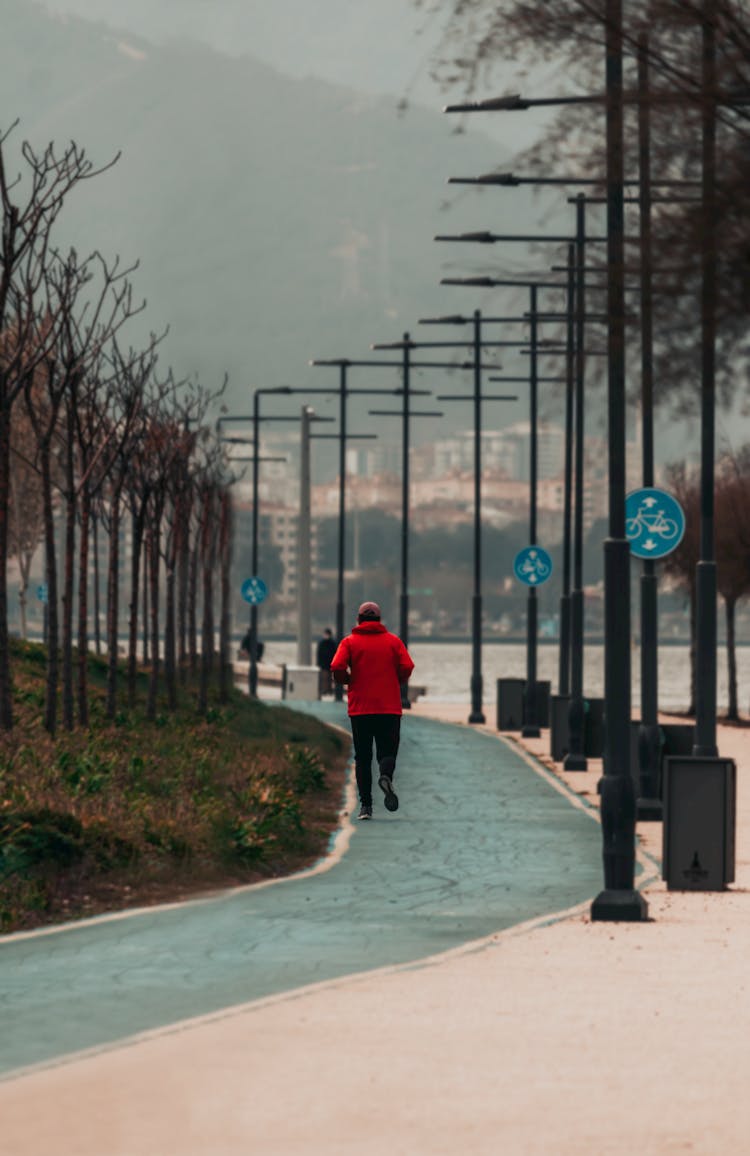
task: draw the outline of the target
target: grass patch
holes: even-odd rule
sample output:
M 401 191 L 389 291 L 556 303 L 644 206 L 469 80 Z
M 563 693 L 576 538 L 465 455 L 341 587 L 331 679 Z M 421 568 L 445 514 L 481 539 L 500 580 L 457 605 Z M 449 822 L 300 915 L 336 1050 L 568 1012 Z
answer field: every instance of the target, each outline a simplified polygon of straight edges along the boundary
M 197 713 L 195 691 L 187 685 L 173 714 L 161 705 L 156 722 L 146 720 L 144 709 L 120 710 L 115 721 L 105 719 L 102 660 L 91 659 L 91 722 L 88 731 L 61 732 L 53 741 L 43 728 L 44 650 L 34 644 L 14 642 L 12 658 L 15 722 L 14 731 L 0 734 L 0 931 L 8 932 L 131 906 L 183 898 L 202 891 L 290 873 L 318 859 L 338 823 L 349 744 L 342 736 L 308 715 L 250 700 L 235 690 L 226 705 L 213 704 L 205 717 Z

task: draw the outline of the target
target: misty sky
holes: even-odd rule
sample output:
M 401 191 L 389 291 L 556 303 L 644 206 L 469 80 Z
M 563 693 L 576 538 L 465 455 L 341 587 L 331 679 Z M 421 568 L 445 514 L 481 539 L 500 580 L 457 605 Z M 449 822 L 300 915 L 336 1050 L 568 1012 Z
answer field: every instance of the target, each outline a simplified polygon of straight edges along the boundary
M 439 48 L 442 18 L 416 9 L 410 0 L 189 0 L 43 0 L 48 10 L 59 15 L 69 14 L 117 27 L 129 35 L 158 43 L 177 38 L 190 38 L 228 55 L 252 55 L 292 78 L 313 77 L 366 92 L 393 97 L 394 104 L 403 97 L 437 111 L 449 100 L 461 99 L 461 91 L 442 92 L 430 76 L 431 61 Z M 525 114 L 473 116 L 470 126 L 499 139 L 510 154 L 531 145 L 544 124 L 543 115 Z M 497 84 L 479 96 L 511 91 L 530 92 L 530 82 L 505 70 L 497 76 Z M 553 70 L 534 82 L 534 91 L 552 93 L 558 88 Z M 477 205 L 475 228 L 491 227 L 485 203 Z M 719 420 L 720 438 L 731 425 Z M 731 426 L 735 443 L 740 434 L 736 421 Z M 461 299 L 461 309 L 469 308 L 468 300 Z
M 196 40 L 226 54 L 255 56 L 292 77 L 311 76 L 366 92 L 408 99 L 438 110 L 450 99 L 460 99 L 460 91 L 445 93 L 431 76 L 432 65 L 439 53 L 445 17 L 438 11 L 420 10 L 409 0 L 197 0 L 43 0 L 50 12 L 67 13 L 127 30 L 155 43 L 182 37 Z M 496 136 L 509 148 L 519 149 L 532 143 L 549 114 L 539 111 L 511 117 L 481 116 L 481 130 Z M 505 67 L 492 92 L 519 91 L 528 83 Z

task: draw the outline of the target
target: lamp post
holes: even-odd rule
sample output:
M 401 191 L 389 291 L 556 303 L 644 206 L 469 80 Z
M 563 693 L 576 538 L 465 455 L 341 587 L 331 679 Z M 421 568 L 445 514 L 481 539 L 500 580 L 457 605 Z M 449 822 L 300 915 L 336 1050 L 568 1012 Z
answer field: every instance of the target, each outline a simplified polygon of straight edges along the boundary
M 260 415 L 260 397 L 269 395 L 282 396 L 305 393 L 319 394 L 325 391 L 284 386 L 258 388 L 253 391 L 252 415 L 223 416 L 221 420 L 226 423 L 252 420 L 253 425 L 252 442 L 252 518 L 251 541 L 251 566 L 254 578 L 258 576 L 259 549 L 259 465 L 262 460 L 279 460 L 271 458 L 262 458 L 260 454 L 259 437 L 260 422 L 264 420 L 283 421 L 298 421 L 299 417 L 292 415 Z M 248 673 L 248 690 L 250 697 L 257 698 L 258 672 L 257 661 L 258 623 L 258 605 L 254 601 L 250 607 L 249 635 L 250 647 Z
M 259 427 L 261 419 L 260 406 L 261 397 L 267 395 L 288 395 L 292 393 L 292 387 L 286 386 L 259 388 L 253 391 L 253 407 L 251 416 L 242 415 L 228 416 L 223 419 L 226 423 L 250 420 L 253 424 L 252 443 L 252 518 L 251 541 L 251 565 L 253 576 L 257 576 L 258 564 L 259 506 L 258 492 L 259 488 Z M 256 603 L 252 603 L 250 609 L 250 621 L 249 625 L 250 641 L 248 677 L 248 690 L 250 697 L 256 698 L 258 677 L 257 662 L 258 608 Z M 274 420 L 299 420 L 291 417 L 280 416 Z
M 445 362 L 416 362 L 411 359 L 411 344 L 406 333 L 404 341 L 382 345 L 374 345 L 373 349 L 397 349 L 402 351 L 402 359 L 398 362 L 378 359 L 352 359 L 318 360 L 312 361 L 310 365 L 337 365 L 348 368 L 353 367 L 401 368 L 405 382 L 404 389 L 382 390 L 348 390 L 348 393 L 401 395 L 407 388 L 410 396 L 427 395 L 430 391 L 412 389 L 409 381 L 411 368 L 438 368 L 465 369 L 474 367 L 472 362 L 459 363 Z M 404 581 L 404 569 L 408 570 L 408 508 L 407 519 L 402 524 L 402 589 L 400 599 L 400 620 L 399 631 L 404 642 L 408 645 L 408 591 Z M 402 688 L 402 706 L 406 709 L 410 708 L 405 688 Z M 342 515 L 339 549 L 341 558 L 343 548 L 343 517 Z M 340 602 L 341 612 L 341 629 L 343 632 L 343 591 Z
M 408 586 L 409 562 L 410 464 L 410 431 L 411 419 L 418 416 L 433 417 L 443 417 L 442 411 L 414 411 L 410 405 L 411 392 L 410 381 L 410 349 L 409 334 L 405 333 L 403 345 L 403 387 L 401 411 L 369 410 L 370 414 L 377 416 L 400 416 L 402 421 L 402 510 L 401 533 L 401 582 L 400 605 L 400 634 L 404 645 L 408 645 L 409 595 Z M 403 709 L 410 709 L 407 684 L 401 684 L 401 701 Z M 374 348 L 394 348 L 394 346 L 374 346 Z
M 311 463 L 310 446 L 313 423 L 334 422 L 334 418 L 317 415 L 311 406 L 304 405 L 301 411 L 300 470 L 300 498 L 297 540 L 298 544 L 297 585 L 298 619 L 297 642 L 297 660 L 300 665 L 310 665 L 312 644 L 311 631 L 311 539 L 312 535 L 311 498 Z
M 472 671 L 470 683 L 471 709 L 468 722 L 473 724 L 486 722 L 483 710 L 483 683 L 481 653 L 482 649 L 482 582 L 481 485 L 482 471 L 481 458 L 482 402 L 493 400 L 518 400 L 514 395 L 502 395 L 488 396 L 482 393 L 481 349 L 486 345 L 499 344 L 484 342 L 482 338 L 482 326 L 489 321 L 504 321 L 510 319 L 484 318 L 478 309 L 471 318 L 456 316 L 420 320 L 420 324 L 473 325 L 474 375 L 473 405 L 474 411 L 474 518 L 473 551 L 472 642 Z M 438 395 L 438 401 L 466 401 L 465 397 L 458 395 Z
M 569 237 L 545 235 L 505 235 L 484 231 L 437 238 L 457 242 L 466 241 L 487 244 L 510 241 L 568 243 L 568 311 L 568 374 L 572 373 L 575 362 L 575 398 L 566 403 L 566 417 L 575 411 L 575 498 L 574 585 L 570 600 L 570 699 L 568 711 L 568 752 L 563 763 L 567 771 L 587 771 L 584 735 L 585 709 L 583 694 L 584 639 L 582 570 L 583 538 L 584 394 L 583 388 L 585 359 L 584 346 L 585 293 L 584 268 L 585 247 L 587 243 L 606 242 L 608 237 L 587 236 L 585 229 L 585 196 L 581 193 L 576 199 L 575 278 L 571 266 L 571 241 Z M 535 629 L 536 591 L 530 587 L 527 617 L 527 670 L 535 670 L 536 641 Z M 529 676 L 527 680 L 527 696 L 531 695 L 530 707 L 531 715 L 527 713 L 529 733 L 535 734 L 534 693 Z M 567 675 L 561 645 L 560 670 Z M 494 285 L 503 283 L 501 279 L 482 278 Z M 571 313 L 573 292 L 578 303 Z M 535 388 L 531 402 L 536 407 Z M 563 573 L 563 592 L 567 578 Z M 479 281 L 466 278 L 463 283 Z M 561 644 L 563 621 L 561 614 Z M 535 500 L 532 486 L 532 505 Z M 536 348 L 531 355 L 536 357 Z
M 622 0 L 606 0 L 606 52 L 607 256 L 609 275 L 608 302 L 608 431 L 609 453 L 609 536 L 604 545 L 605 568 L 605 728 L 604 773 L 600 783 L 603 844 L 604 888 L 592 903 L 591 916 L 594 921 L 640 921 L 647 918 L 648 907 L 643 895 L 634 888 L 635 850 L 635 787 L 630 769 L 630 551 L 625 532 L 625 401 L 624 189 L 622 42 Z
M 650 162 L 650 116 L 648 104 L 649 76 L 648 36 L 641 36 L 638 48 L 638 81 L 641 100 L 638 110 L 640 247 L 642 480 L 643 488 L 654 486 L 653 349 L 651 217 L 652 189 Z M 658 600 L 656 563 L 646 558 L 643 562 L 640 583 L 641 699 L 641 715 L 638 739 L 639 787 L 637 802 L 637 818 L 643 820 L 661 820 L 663 813 L 660 787 L 661 734 L 658 722 Z
M 696 660 L 699 676 L 696 680 L 696 719 L 693 755 L 714 758 L 718 755 L 716 740 L 716 698 L 717 578 L 715 556 L 714 496 L 715 448 L 715 361 L 717 282 L 716 227 L 717 202 L 716 191 L 716 0 L 704 0 L 702 26 L 702 176 L 703 230 L 701 260 L 701 463 L 700 486 L 700 558 L 696 573 Z
M 571 309 L 569 276 L 568 283 L 533 281 L 524 279 L 484 278 L 443 279 L 443 284 L 476 285 L 483 287 L 524 287 L 530 290 L 530 309 L 527 318 L 532 326 L 530 345 L 530 370 L 528 379 L 530 390 L 530 483 L 529 529 L 530 544 L 534 545 L 537 533 L 537 438 L 538 408 L 537 389 L 539 382 L 537 360 L 540 343 L 537 336 L 538 314 L 537 292 L 541 288 L 568 290 L 568 314 Z M 525 737 L 535 737 L 540 733 L 537 721 L 537 696 L 536 692 L 538 616 L 537 593 L 533 586 L 528 587 L 526 619 L 527 633 L 526 655 L 527 659 L 526 699 L 522 732 Z M 568 513 L 564 520 L 564 530 L 569 528 L 569 456 L 566 448 L 566 495 L 565 506 Z M 568 389 L 566 404 L 566 447 L 570 445 L 570 432 L 568 425 L 571 416 L 572 400 Z M 566 347 L 569 367 L 571 362 L 570 333 Z M 474 235 L 444 238 L 450 240 L 473 239 Z M 560 669 L 567 672 L 568 662 L 561 660 Z M 487 243 L 487 236 L 495 239 L 495 235 L 482 234 L 482 243 Z M 571 650 L 575 635 L 571 629 Z M 563 592 L 567 579 L 563 573 Z M 569 552 L 565 548 L 565 562 Z
M 416 362 L 411 359 L 411 351 L 416 348 L 429 347 L 455 347 L 455 342 L 412 342 L 409 333 L 405 333 L 401 342 L 374 345 L 373 349 L 403 349 L 403 369 L 404 379 L 408 380 L 410 368 L 436 368 L 472 370 L 476 375 L 486 369 L 500 367 L 484 366 L 476 352 L 473 360 L 455 363 L 451 362 Z M 402 520 L 402 582 L 400 628 L 400 634 L 405 643 L 408 644 L 408 618 L 409 612 L 408 589 L 408 427 L 405 421 L 404 451 L 405 455 L 404 472 L 404 516 Z M 484 346 L 502 347 L 521 343 L 519 342 L 483 342 Z M 405 685 L 402 689 L 402 705 L 406 710 L 410 706 Z
M 339 492 L 338 515 L 337 568 L 337 589 L 335 619 L 337 642 L 342 639 L 345 631 L 344 618 L 345 613 L 344 598 L 346 494 L 346 450 L 347 442 L 352 439 L 375 439 L 377 434 L 351 434 L 348 429 L 348 397 L 353 394 L 398 394 L 398 390 L 351 389 L 348 384 L 348 371 L 351 366 L 360 363 L 344 358 L 336 359 L 316 359 L 311 361 L 309 365 L 318 366 L 338 367 L 339 373 L 339 430 L 337 434 L 312 436 L 337 438 L 339 445 Z M 335 701 L 343 701 L 343 687 L 336 682 L 334 689 Z

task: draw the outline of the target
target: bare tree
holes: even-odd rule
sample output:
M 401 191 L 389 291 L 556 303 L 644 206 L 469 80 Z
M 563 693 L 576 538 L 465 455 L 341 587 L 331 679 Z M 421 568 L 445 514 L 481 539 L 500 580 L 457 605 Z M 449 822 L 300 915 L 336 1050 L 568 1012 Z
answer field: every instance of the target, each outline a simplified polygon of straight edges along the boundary
M 664 559 L 664 569 L 687 593 L 690 615 L 690 702 L 688 714 L 695 714 L 696 690 L 696 569 L 700 554 L 700 484 L 696 473 L 687 471 L 685 463 L 669 468 L 669 487 L 681 505 L 685 514 L 686 524 L 685 534 L 679 546 Z
M 230 485 L 225 482 L 220 493 L 219 548 L 220 579 L 221 583 L 219 661 L 220 666 L 219 683 L 219 696 L 222 703 L 228 702 L 232 683 L 232 665 L 230 656 L 231 634 L 231 575 L 233 532 L 233 515 Z
M 10 495 L 10 435 L 12 410 L 37 367 L 42 362 L 55 335 L 55 316 L 47 314 L 43 324 L 39 324 L 39 303 L 51 247 L 53 227 L 66 199 L 75 186 L 110 167 L 116 160 L 97 170 L 78 145 L 71 143 L 59 153 L 53 143 L 38 153 L 25 141 L 21 147 L 22 173 L 14 178 L 8 172 L 8 141 L 14 126 L 0 134 L 0 208 L 2 212 L 2 244 L 0 248 L 0 729 L 11 729 L 13 722 L 8 634 L 7 560 L 8 556 L 8 514 Z
M 22 638 L 28 637 L 27 607 L 31 568 L 35 554 L 44 537 L 44 511 L 41 479 L 35 465 L 35 451 L 33 431 L 27 417 L 21 409 L 15 413 L 11 434 L 9 531 L 9 556 L 16 559 L 20 573 L 19 600 Z
M 109 539 L 109 551 L 106 606 L 108 666 L 106 711 L 109 718 L 114 718 L 117 710 L 118 633 L 119 619 L 120 531 L 124 491 L 131 468 L 131 462 L 143 433 L 146 422 L 147 399 L 156 360 L 155 347 L 156 341 L 153 337 L 147 350 L 137 353 L 122 354 L 115 338 L 110 356 L 113 370 L 112 389 L 116 408 L 118 437 L 117 449 L 107 474 L 104 508 Z
M 738 686 L 736 652 L 736 609 L 738 601 L 750 592 L 750 452 L 746 449 L 736 455 L 730 452 L 724 455 L 718 467 L 715 511 L 717 576 L 718 590 L 725 603 L 726 644 L 728 680 L 728 719 L 735 721 L 739 718 Z

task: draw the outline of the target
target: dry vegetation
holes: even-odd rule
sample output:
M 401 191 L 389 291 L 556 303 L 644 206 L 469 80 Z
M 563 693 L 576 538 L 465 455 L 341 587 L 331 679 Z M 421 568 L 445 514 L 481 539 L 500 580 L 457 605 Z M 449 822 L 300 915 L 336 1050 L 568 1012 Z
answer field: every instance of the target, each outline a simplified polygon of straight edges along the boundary
M 105 717 L 106 660 L 90 659 L 92 704 L 90 728 L 51 737 L 43 726 L 45 651 L 41 646 L 14 641 L 14 707 L 18 720 L 13 732 L 0 735 L 0 929 L 8 932 L 104 911 L 184 897 L 203 890 L 285 874 L 314 861 L 324 852 L 339 819 L 348 750 L 346 739 L 310 717 L 233 694 L 227 705 L 198 714 L 195 688 L 184 689 L 178 710 L 148 721 L 142 711 L 120 713 L 112 724 Z

